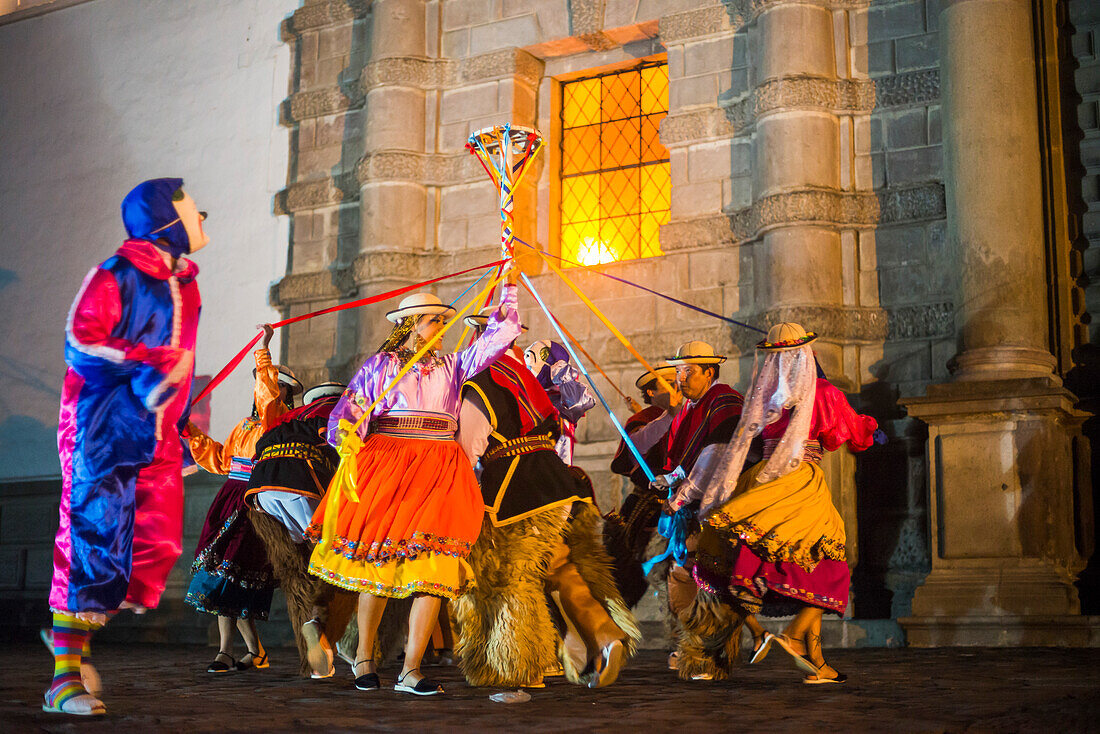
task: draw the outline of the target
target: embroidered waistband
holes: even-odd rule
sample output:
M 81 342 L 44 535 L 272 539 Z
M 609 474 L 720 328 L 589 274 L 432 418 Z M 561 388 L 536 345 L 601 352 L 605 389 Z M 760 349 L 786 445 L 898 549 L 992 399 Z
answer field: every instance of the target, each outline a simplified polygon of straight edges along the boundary
M 371 427 L 372 432 L 403 438 L 414 438 L 434 440 L 453 440 L 457 429 L 457 421 L 452 417 L 445 415 L 385 415 L 372 422 Z
M 257 464 L 265 460 L 283 458 L 291 458 L 314 462 L 324 462 L 327 457 L 320 447 L 312 444 L 299 442 L 287 442 L 289 443 L 276 444 L 265 447 L 261 453 L 256 459 Z
M 500 459 L 513 457 L 544 450 L 555 451 L 555 442 L 548 436 L 542 435 L 527 436 L 509 440 L 489 450 L 482 456 L 481 461 L 485 463 Z
M 813 440 L 807 440 L 804 445 L 802 461 L 817 463 L 819 464 L 824 454 L 823 448 L 819 441 Z M 763 460 L 768 460 L 772 455 L 780 439 L 765 439 L 763 443 Z
M 229 474 L 229 478 L 243 481 L 247 481 L 250 477 L 254 464 L 253 460 L 234 456 L 231 460 Z

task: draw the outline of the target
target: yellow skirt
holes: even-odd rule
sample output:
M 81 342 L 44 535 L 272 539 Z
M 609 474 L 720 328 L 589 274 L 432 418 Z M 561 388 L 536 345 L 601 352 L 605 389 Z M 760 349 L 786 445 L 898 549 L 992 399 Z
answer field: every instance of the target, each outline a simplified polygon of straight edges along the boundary
M 759 483 L 755 479 L 766 463 L 762 461 L 741 475 L 733 497 L 709 516 L 705 522 L 719 531 L 735 535 L 763 560 L 771 562 L 793 562 L 811 572 L 822 559 L 844 561 L 846 536 L 843 521 L 834 505 L 822 470 L 816 463 L 804 461 L 792 472 L 769 482 Z
M 310 561 L 309 572 L 331 584 L 355 592 L 364 592 L 392 598 L 406 598 L 414 594 L 422 593 L 452 599 L 463 593 L 473 576 L 472 568 L 464 558 L 429 552 L 425 552 L 412 559 L 396 558 L 380 564 L 367 564 L 336 554 L 329 554 L 319 562 L 316 553 Z

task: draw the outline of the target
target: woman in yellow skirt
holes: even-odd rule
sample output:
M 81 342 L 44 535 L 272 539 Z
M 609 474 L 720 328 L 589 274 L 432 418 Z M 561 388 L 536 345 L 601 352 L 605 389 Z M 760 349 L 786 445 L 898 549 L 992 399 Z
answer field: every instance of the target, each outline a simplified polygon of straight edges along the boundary
M 819 374 L 811 344 L 817 337 L 797 324 L 785 323 L 774 326 L 757 348 L 757 362 L 736 434 L 712 473 L 700 485 L 683 484 L 669 505 L 674 511 L 698 499 L 703 524 L 694 575 L 703 597 L 740 611 L 733 617 L 743 620 L 746 614 L 795 617 L 780 636 L 767 635 L 751 662 L 761 661 L 772 641 L 781 646 L 807 674 L 805 684 L 842 683 L 847 678 L 826 664 L 821 647 L 821 621 L 826 610 L 842 616 L 847 606 L 850 577 L 845 552 L 846 535 L 843 521 L 833 503 L 819 462 L 825 450 L 834 451 L 845 445 L 858 452 L 885 438 L 873 418 L 855 413 L 842 393 Z M 750 443 L 759 434 L 764 440 L 764 459 L 741 474 Z M 702 631 L 715 626 L 700 605 L 693 612 L 697 619 L 685 625 Z M 709 633 L 700 633 L 700 649 L 714 646 L 701 640 Z M 739 633 L 739 625 L 724 634 Z
M 419 666 L 437 619 L 442 598 L 452 599 L 462 592 L 472 573 L 466 559 L 481 529 L 484 502 L 469 461 L 454 439 L 462 384 L 496 360 L 520 334 L 514 271 L 503 288 L 501 307 L 477 342 L 454 355 L 429 352 L 388 391 L 359 430 L 363 444 L 355 458 L 353 481 L 358 500 L 339 495 L 334 517 L 328 517 L 330 496 L 320 503 L 306 536 L 317 542 L 308 570 L 330 584 L 360 593 L 358 617 L 359 643 L 354 669 L 358 690 L 374 690 L 381 686 L 373 658 L 378 628 L 388 598 L 413 598 L 403 667 L 394 687 L 397 691 L 420 695 L 444 693 L 441 685 L 420 675 Z M 386 318 L 395 324 L 388 340 L 362 366 L 329 417 L 329 442 L 337 446 L 419 348 L 439 331 L 453 310 L 432 294 L 415 294 L 404 299 Z

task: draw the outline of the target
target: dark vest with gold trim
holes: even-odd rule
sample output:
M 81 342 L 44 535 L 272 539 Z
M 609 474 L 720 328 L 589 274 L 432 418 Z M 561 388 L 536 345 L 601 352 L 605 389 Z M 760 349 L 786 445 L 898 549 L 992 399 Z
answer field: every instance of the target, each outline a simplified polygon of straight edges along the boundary
M 544 391 L 521 362 L 506 356 L 463 384 L 462 398 L 478 406 L 486 416 L 492 428 L 487 447 L 480 460 L 482 468 L 480 480 L 486 511 L 496 527 L 513 523 L 546 510 L 571 504 L 576 501 L 592 501 L 592 490 L 571 471 L 554 450 L 554 443 L 560 432 L 559 418 Z

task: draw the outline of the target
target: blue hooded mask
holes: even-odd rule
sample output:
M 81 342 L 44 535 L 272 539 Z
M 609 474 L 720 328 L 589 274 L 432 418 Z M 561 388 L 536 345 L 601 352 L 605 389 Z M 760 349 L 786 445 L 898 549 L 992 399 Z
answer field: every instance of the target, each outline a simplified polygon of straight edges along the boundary
M 175 259 L 190 252 L 191 244 L 185 228 L 173 204 L 174 196 L 182 189 L 183 180 L 179 178 L 161 178 L 146 181 L 138 185 L 127 194 L 121 205 L 121 212 L 124 225 L 130 237 L 150 241 L 170 253 Z

